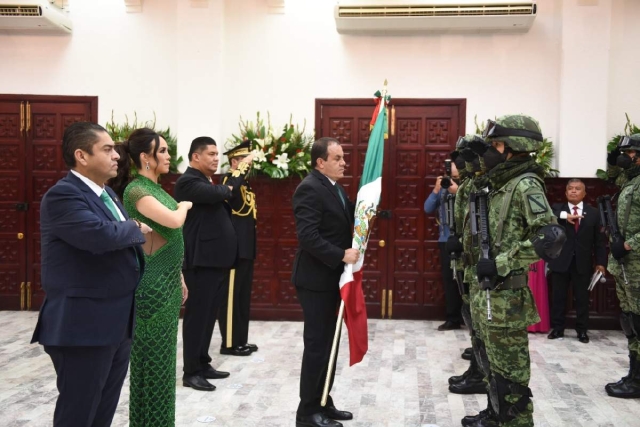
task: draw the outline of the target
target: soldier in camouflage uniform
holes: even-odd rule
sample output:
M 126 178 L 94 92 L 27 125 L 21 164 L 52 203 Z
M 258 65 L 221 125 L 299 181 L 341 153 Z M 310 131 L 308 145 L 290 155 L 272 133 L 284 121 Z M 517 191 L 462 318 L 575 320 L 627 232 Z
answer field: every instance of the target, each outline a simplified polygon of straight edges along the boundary
M 471 315 L 470 304 L 470 293 L 479 290 L 475 278 L 475 265 L 477 261 L 477 250 L 474 259 L 472 253 L 474 249 L 471 244 L 471 237 L 468 218 L 469 208 L 469 195 L 473 188 L 473 181 L 480 171 L 479 158 L 473 151 L 468 148 L 469 141 L 473 139 L 476 135 L 467 135 L 460 138 L 457 145 L 455 155 L 451 154 L 460 174 L 461 181 L 456 194 L 454 214 L 456 235 L 451 235 L 446 246 L 447 250 L 456 260 L 456 277 L 463 281 L 466 292 L 463 296 L 462 316 L 471 333 L 471 343 L 474 350 L 471 354 L 470 367 L 461 375 L 449 377 L 449 391 L 458 394 L 486 394 L 486 386 L 483 380 L 485 376 L 477 361 L 476 353 L 480 350 L 478 346 L 475 322 Z
M 488 123 L 483 136 L 489 145 L 474 149 L 482 158 L 487 171 L 484 177 L 476 180 L 475 185 L 478 190 L 489 187 L 488 204 L 488 223 L 491 259 L 480 258 L 476 267 L 477 281 L 482 284 L 488 278 L 493 316 L 490 322 L 487 317 L 486 290 L 474 293 L 471 303 L 472 311 L 478 320 L 481 339 L 486 347 L 490 371 L 488 378 L 490 408 L 477 416 L 475 422 L 465 424 L 473 426 L 533 426 L 533 406 L 529 387 L 530 373 L 527 327 L 540 321 L 532 294 L 527 282 L 529 265 L 541 259 L 551 259 L 558 256 L 565 240 L 564 229 L 558 225 L 546 198 L 543 180 L 544 171 L 529 155 L 541 147 L 543 140 L 538 122 L 529 116 L 519 115 L 507 115 Z
M 628 137 L 623 137 L 618 148 L 619 152 L 610 152 L 610 165 L 613 157 L 617 157 L 616 166 L 622 170 L 616 182 L 622 183 L 617 204 L 616 220 L 623 239 L 611 242 L 611 251 L 608 269 L 615 279 L 616 283 L 616 290 L 621 309 L 620 322 L 623 330 L 628 340 L 630 367 L 628 375 L 617 382 L 605 385 L 605 390 L 610 396 L 622 398 L 640 398 L 640 195 L 640 134 L 635 134 Z M 620 264 L 624 266 L 626 277 L 625 281 Z

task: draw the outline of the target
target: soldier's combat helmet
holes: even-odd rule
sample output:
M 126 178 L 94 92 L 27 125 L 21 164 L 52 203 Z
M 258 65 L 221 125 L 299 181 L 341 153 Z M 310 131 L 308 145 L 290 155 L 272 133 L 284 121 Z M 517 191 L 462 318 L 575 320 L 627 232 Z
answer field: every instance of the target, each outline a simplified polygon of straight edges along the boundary
M 621 138 L 617 148 L 621 151 L 634 150 L 640 152 L 640 133 L 629 136 L 624 136 Z
M 483 137 L 489 144 L 493 141 L 502 141 L 515 152 L 533 152 L 537 151 L 542 147 L 543 139 L 540 126 L 537 120 L 529 116 L 520 114 L 518 115 L 508 115 L 502 116 L 495 120 L 489 120 L 483 133 Z

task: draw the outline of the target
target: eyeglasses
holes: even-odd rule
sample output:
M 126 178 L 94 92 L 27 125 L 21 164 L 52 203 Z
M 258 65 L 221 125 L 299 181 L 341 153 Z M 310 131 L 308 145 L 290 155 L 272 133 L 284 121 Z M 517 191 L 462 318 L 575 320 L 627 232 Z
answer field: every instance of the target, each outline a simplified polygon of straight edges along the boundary
M 492 120 L 488 120 L 482 135 L 484 139 L 485 138 L 495 138 L 503 136 L 505 137 L 512 136 L 519 136 L 529 138 L 538 141 L 543 141 L 542 134 L 538 132 L 521 129 L 506 128 L 498 124 Z

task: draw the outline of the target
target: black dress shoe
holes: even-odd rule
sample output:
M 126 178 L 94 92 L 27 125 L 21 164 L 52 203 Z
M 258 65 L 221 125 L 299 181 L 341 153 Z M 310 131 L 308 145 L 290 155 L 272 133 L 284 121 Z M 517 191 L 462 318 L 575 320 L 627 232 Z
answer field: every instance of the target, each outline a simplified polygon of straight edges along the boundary
M 221 379 L 226 378 L 230 376 L 230 372 L 218 371 L 209 365 L 208 368 L 203 371 L 201 373 L 204 378 L 209 379 Z
M 329 418 L 336 420 L 344 421 L 353 419 L 353 413 L 346 411 L 342 411 L 335 408 L 335 406 L 326 406 L 324 409 L 324 414 Z
M 217 388 L 208 382 L 203 376 L 199 375 L 184 375 L 182 380 L 184 387 L 189 387 L 197 390 L 204 391 L 213 391 Z
M 578 340 L 582 343 L 589 343 L 590 340 L 586 332 L 578 332 L 577 335 Z
M 225 347 L 221 347 L 220 350 L 220 354 L 226 355 L 241 356 L 249 356 L 252 352 L 248 347 L 238 346 L 234 346 L 236 347 L 231 347 L 229 348 Z
M 447 321 L 446 322 L 439 326 L 438 326 L 437 330 L 440 331 L 444 331 L 460 329 L 461 327 L 460 322 Z
M 461 358 L 465 360 L 471 360 L 473 350 L 471 349 L 473 348 L 466 348 L 461 355 Z
M 342 427 L 344 425 L 327 417 L 324 413 L 320 412 L 312 415 L 304 416 L 296 415 L 296 427 Z
M 553 330 L 549 333 L 547 338 L 550 339 L 555 339 L 564 337 L 564 331 L 557 330 L 555 329 L 551 329 Z
M 481 372 L 476 372 L 468 376 L 461 381 L 449 385 L 449 392 L 457 394 L 487 394 L 487 390 L 486 385 L 483 380 L 484 376 Z
M 246 343 L 248 344 L 245 344 L 241 347 L 249 348 L 251 352 L 254 352 L 258 351 L 258 346 L 254 344 Z

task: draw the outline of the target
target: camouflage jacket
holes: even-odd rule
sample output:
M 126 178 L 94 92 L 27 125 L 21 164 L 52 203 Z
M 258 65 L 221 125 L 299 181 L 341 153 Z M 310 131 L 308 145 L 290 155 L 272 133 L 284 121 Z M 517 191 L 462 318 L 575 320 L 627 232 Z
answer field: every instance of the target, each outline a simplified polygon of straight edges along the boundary
M 491 255 L 495 260 L 499 277 L 521 275 L 528 275 L 529 266 L 540 259 L 535 252 L 530 239 L 540 227 L 557 221 L 547 201 L 543 187 L 537 179 L 529 177 L 522 178 L 518 176 L 510 180 L 502 187 L 493 189 L 489 194 L 489 226 L 491 249 Z M 510 289 L 503 290 L 498 288 L 490 293 L 493 315 L 492 325 L 504 327 L 522 328 L 540 321 L 530 288 Z M 511 188 L 516 186 L 504 218 L 500 218 L 501 209 Z M 476 297 L 473 304 L 486 308 L 485 294 L 481 292 Z M 502 222 L 502 232 L 501 245 L 497 246 L 497 230 Z
M 616 218 L 621 233 L 624 237 L 626 242 L 633 250 L 625 256 L 622 261 L 626 262 L 640 263 L 640 194 L 637 193 L 640 186 L 640 175 L 636 177 L 626 182 L 622 187 L 617 201 Z M 613 274 L 621 274 L 618 262 L 617 263 L 610 254 L 608 270 Z M 630 202 L 630 206 L 628 218 L 625 222 L 627 206 Z

